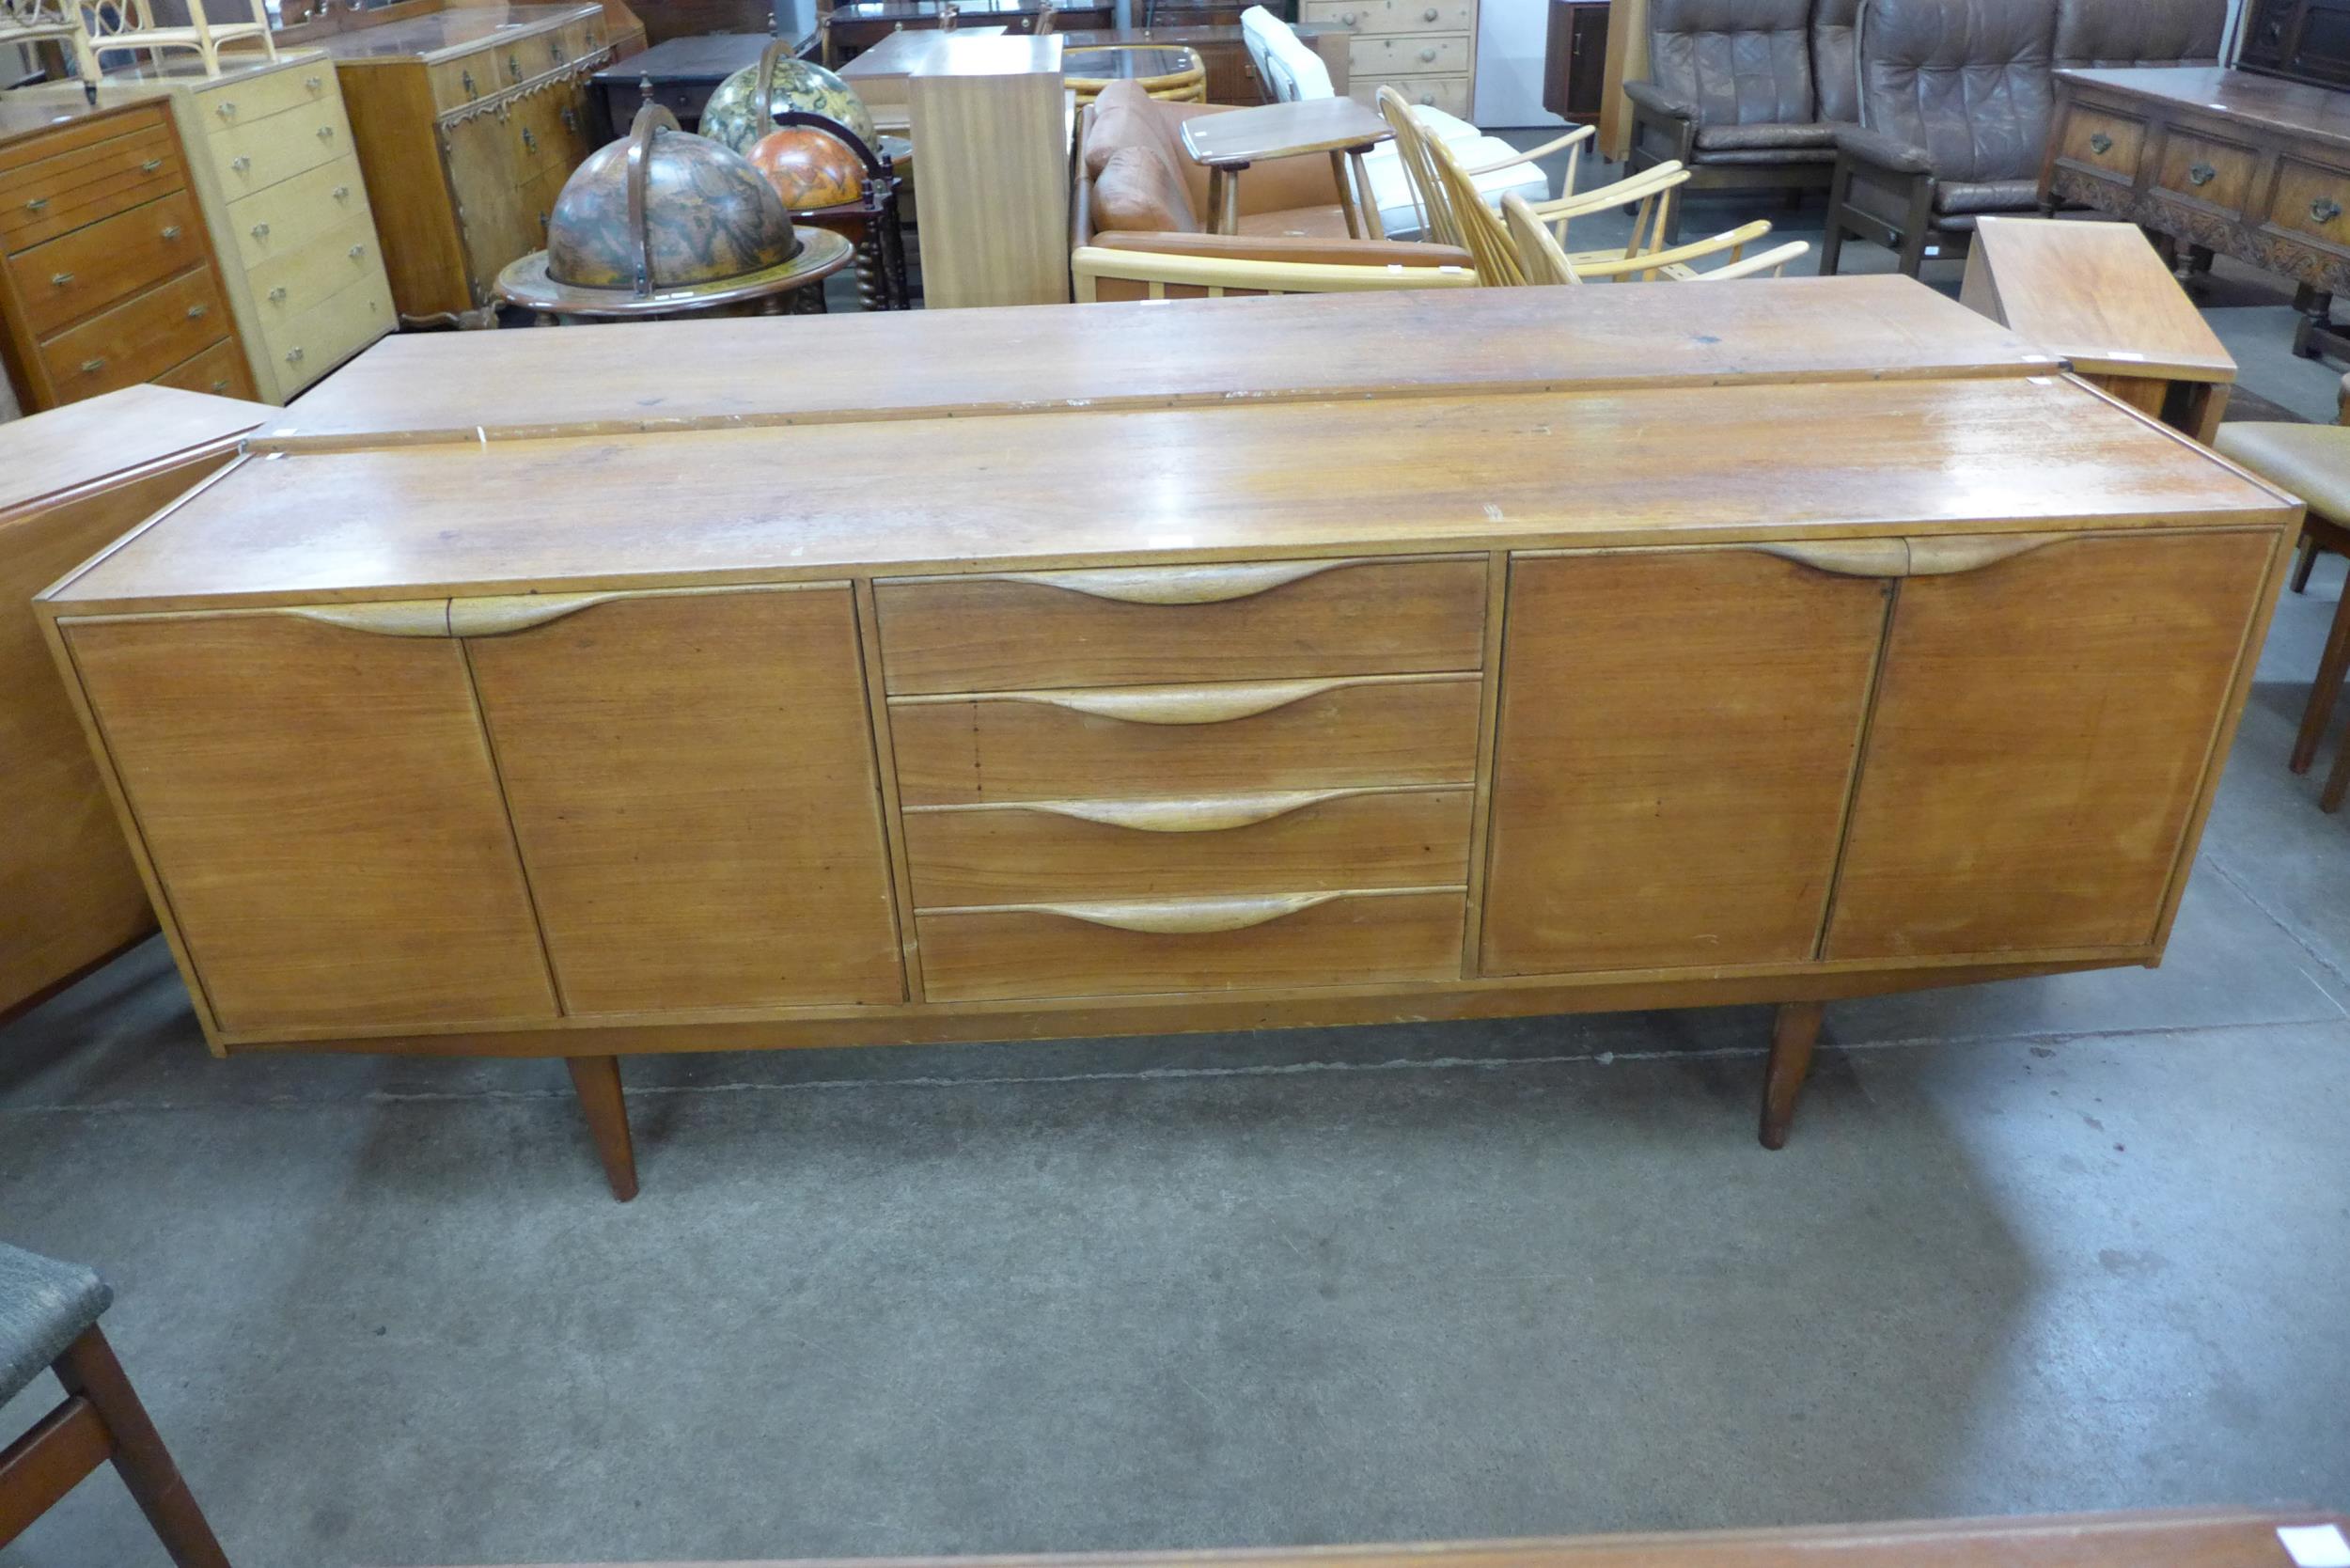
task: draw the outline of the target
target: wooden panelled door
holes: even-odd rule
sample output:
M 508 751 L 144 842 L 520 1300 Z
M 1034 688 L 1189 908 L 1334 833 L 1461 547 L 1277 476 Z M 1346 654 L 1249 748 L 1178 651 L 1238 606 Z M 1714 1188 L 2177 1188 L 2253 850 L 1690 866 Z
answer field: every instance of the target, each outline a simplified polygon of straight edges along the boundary
M 1891 584 L 1825 572 L 1754 549 L 1726 548 L 1515 557 L 1512 561 L 1481 962 L 1488 976 L 1808 961 L 1819 942 Z
M 227 613 L 61 623 L 180 937 L 222 1031 L 475 1023 L 552 1023 L 556 1000 L 461 645 L 444 635 L 386 635 L 294 613 Z M 406 607 L 359 606 L 391 626 L 443 613 L 442 601 Z

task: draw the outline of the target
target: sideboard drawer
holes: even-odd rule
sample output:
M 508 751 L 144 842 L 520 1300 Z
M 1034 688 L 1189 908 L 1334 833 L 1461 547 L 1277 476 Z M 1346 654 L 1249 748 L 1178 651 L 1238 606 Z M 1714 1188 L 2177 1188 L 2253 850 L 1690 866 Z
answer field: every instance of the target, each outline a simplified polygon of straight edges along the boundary
M 235 203 L 228 216 L 243 264 L 249 272 L 272 259 L 296 251 L 338 226 L 352 213 L 367 212 L 367 201 L 355 158 L 346 155 Z
M 203 90 L 198 95 L 198 118 L 210 133 L 217 133 L 254 123 L 292 109 L 337 98 L 332 62 L 321 58 L 306 69 L 283 70 Z
M 1379 789 L 1279 792 L 1160 800 L 1087 800 L 911 809 L 903 817 L 914 902 L 921 908 L 1073 899 L 1158 898 L 1456 885 L 1466 881 L 1472 790 L 1466 785 L 1441 789 Z
M 892 700 L 889 713 L 901 794 L 907 805 L 1182 795 L 1357 787 L 1377 784 L 1451 784 L 1473 780 L 1480 713 L 1479 678 L 1459 676 L 1313 680 L 1193 688 L 1122 688 Z
M 2174 127 L 2165 139 L 2155 183 L 2165 193 L 2236 215 L 2244 209 L 2258 163 L 2258 154 L 2250 148 L 2201 136 Z
M 152 200 L 182 186 L 185 177 L 162 104 L 152 118 L 123 121 L 135 129 L 0 172 L 0 245 L 10 251 L 24 248 Z
M 41 354 L 60 401 L 71 401 L 142 382 L 186 360 L 233 330 L 212 267 L 203 265 L 134 297 L 44 342 Z
M 8 262 L 23 308 L 24 323 L 37 337 L 43 337 L 134 291 L 167 277 L 202 258 L 201 221 L 192 196 L 184 189 L 13 256 Z
M 2339 250 L 2350 250 L 2350 172 L 2289 157 L 2281 160 L 2276 184 L 2276 196 L 2268 219 L 2271 226 L 2314 239 Z
M 427 70 L 436 108 L 444 112 L 460 109 L 498 92 L 506 84 L 499 79 L 492 52 L 486 48 L 428 66 Z
M 2135 181 L 2147 128 L 2143 119 L 2099 108 L 2076 104 L 2068 112 L 2060 130 L 2057 157 L 2078 167 L 2124 185 Z
M 1482 557 L 1245 563 L 881 582 L 876 588 L 885 678 L 891 693 L 935 693 L 1475 669 L 1482 661 L 1487 565 Z
M 382 269 L 377 238 L 369 214 L 361 210 L 306 245 L 250 269 L 247 275 L 258 320 L 264 330 L 284 325 L 346 288 L 374 279 Z
M 1465 73 L 1472 64 L 1469 36 L 1460 35 L 1409 35 L 1355 38 L 1349 42 L 1350 80 L 1373 77 L 1389 79 L 1401 76 Z
M 362 348 L 395 329 L 397 324 L 387 284 L 379 272 L 368 275 L 327 298 L 282 325 L 264 321 L 262 333 L 265 349 L 288 392 L 308 384 Z
M 231 202 L 353 151 L 351 134 L 340 99 L 333 97 L 314 105 L 299 106 L 281 116 L 224 131 L 205 138 L 224 192 Z
M 916 918 L 926 997 L 932 1001 L 1013 999 L 1458 979 L 1461 969 L 1465 895 L 1455 888 L 1377 893 L 1060 904 L 920 914 Z
M 1476 25 L 1477 12 L 1474 0 L 1304 0 L 1301 20 L 1307 24 L 1341 27 L 1351 32 L 1368 35 L 1433 32 L 1467 32 Z
M 1453 76 L 1414 77 L 1393 77 L 1383 80 L 1351 80 L 1349 96 L 1369 106 L 1376 107 L 1376 91 L 1381 86 L 1392 87 L 1406 102 L 1420 107 L 1436 109 L 1465 119 L 1470 112 L 1470 78 L 1465 74 Z

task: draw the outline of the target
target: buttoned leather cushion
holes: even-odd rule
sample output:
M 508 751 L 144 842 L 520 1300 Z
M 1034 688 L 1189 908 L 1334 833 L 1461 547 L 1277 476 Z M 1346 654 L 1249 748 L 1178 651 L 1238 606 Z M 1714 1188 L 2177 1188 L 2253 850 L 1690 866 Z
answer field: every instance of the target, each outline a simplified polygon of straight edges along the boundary
M 97 1321 L 112 1301 L 112 1291 L 94 1271 L 0 1243 L 0 1403 L 13 1397 L 43 1371 L 86 1328 Z
M 1863 123 L 1870 129 L 1924 149 L 1938 178 L 1967 184 L 2037 177 L 2051 123 L 2055 0 L 1864 0 L 1857 37 Z M 2126 10 L 2138 0 L 2111 0 Z
M 2054 50 L 2057 68 L 2121 68 L 2217 63 L 2227 21 L 2228 0 L 2059 0 Z
M 1860 0 L 1815 0 L 1810 31 L 1817 118 L 1831 122 L 1856 122 L 1858 118 L 1857 63 L 1855 49 L 1855 29 Z
M 1157 150 L 1145 147 L 1127 147 L 1113 153 L 1091 182 L 1093 225 L 1101 232 L 1190 232 L 1201 227 L 1181 176 Z
M 2222 423 L 2214 445 L 2220 453 L 2302 498 L 2313 511 L 2335 521 L 2350 521 L 2350 429 L 2335 426 L 2261 422 Z
M 1811 0 L 1653 0 L 1651 10 L 1651 79 L 1669 97 L 1694 105 L 1702 126 L 1805 123 L 1816 118 L 1810 31 Z

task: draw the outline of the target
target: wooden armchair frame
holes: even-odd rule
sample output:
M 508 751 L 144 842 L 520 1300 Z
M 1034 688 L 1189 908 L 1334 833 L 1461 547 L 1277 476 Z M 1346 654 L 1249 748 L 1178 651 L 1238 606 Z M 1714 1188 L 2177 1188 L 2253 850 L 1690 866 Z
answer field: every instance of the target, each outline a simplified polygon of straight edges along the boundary
M 207 75 L 219 75 L 222 49 L 230 44 L 258 40 L 271 61 L 279 58 L 277 45 L 267 16 L 264 0 L 250 0 L 258 20 L 215 23 L 209 18 L 204 0 L 182 0 L 190 17 L 186 25 L 157 25 L 152 0 L 77 0 L 77 13 L 95 51 L 121 50 L 141 51 L 157 57 L 165 50 L 191 50 L 198 55 Z
M 1754 257 L 1744 256 L 1746 248 L 1771 233 L 1769 222 L 1758 220 L 1708 239 L 1611 260 L 1578 264 L 1560 245 L 1538 210 L 1513 193 L 1503 196 L 1503 220 L 1516 244 L 1528 282 L 1539 285 L 1574 285 L 1597 280 L 1631 278 L 1639 281 L 1727 281 L 1766 274 L 1779 276 L 1790 263 L 1810 254 L 1808 242 L 1788 242 Z M 1726 253 L 1730 259 L 1722 267 L 1700 272 L 1691 263 Z
M 55 42 L 62 46 L 80 80 L 95 85 L 102 72 L 79 8 L 71 0 L 0 0 L 0 46 Z
M 1372 291 L 1409 289 L 1475 287 L 1480 281 L 1476 271 L 1457 266 L 1409 267 L 1399 264 L 1343 264 L 1247 260 L 1089 245 L 1077 247 L 1071 259 L 1075 299 L 1080 303 L 1095 303 L 1101 279 L 1116 279 L 1146 285 L 1151 300 L 1168 299 L 1170 287 L 1200 290 L 1203 297 L 1217 298 L 1232 294 L 1274 294 Z

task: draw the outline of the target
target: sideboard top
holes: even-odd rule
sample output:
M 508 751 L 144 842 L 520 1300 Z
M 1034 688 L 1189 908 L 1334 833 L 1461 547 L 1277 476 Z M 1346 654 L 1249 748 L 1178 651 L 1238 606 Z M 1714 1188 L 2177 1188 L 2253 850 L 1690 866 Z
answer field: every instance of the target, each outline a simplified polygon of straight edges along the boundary
M 2298 505 L 2067 377 L 1868 384 L 1841 383 L 1443 397 L 680 431 L 254 456 L 44 597 L 63 611 L 137 610 L 933 572 L 1478 549 L 1750 541 L 1888 535 L 2288 522 Z
M 1355 396 L 1767 380 L 1848 380 L 2046 373 L 2055 356 L 1910 278 L 1884 275 L 1752 281 L 1708 295 L 1700 311 L 1672 289 L 1478 290 L 1091 305 L 609 325 L 588 330 L 400 335 L 382 340 L 275 419 L 256 439 L 257 449 L 430 440 L 475 442 L 566 431 L 620 431 L 689 426 L 801 422 Z
M 2350 93 L 2220 67 L 2069 69 L 2057 73 L 2060 80 L 2101 86 L 2140 97 L 2350 146 Z
M 0 517 L 64 494 L 100 483 L 125 472 L 208 447 L 224 447 L 277 411 L 266 405 L 144 384 L 0 425 Z

